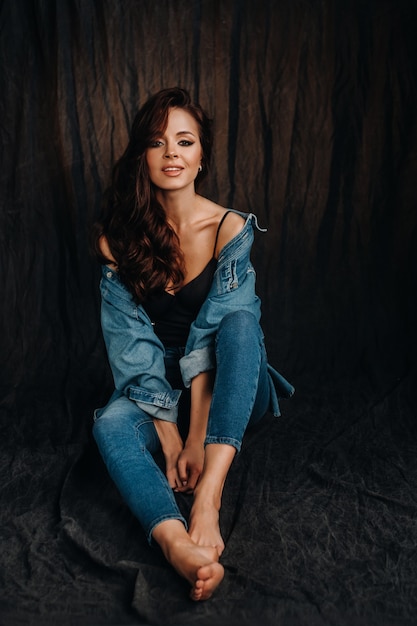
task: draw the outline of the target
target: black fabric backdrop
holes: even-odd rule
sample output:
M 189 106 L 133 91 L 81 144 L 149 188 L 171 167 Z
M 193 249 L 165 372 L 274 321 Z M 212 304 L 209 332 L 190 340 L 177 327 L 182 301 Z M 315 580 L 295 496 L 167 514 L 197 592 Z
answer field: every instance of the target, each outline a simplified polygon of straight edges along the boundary
M 0 4 L 1 260 L 1 604 L 1 625 L 222 624 L 289 626 L 417 624 L 416 312 L 417 222 L 416 113 L 417 6 L 414 0 L 31 0 L 5 0 Z M 195 604 L 187 599 L 187 587 L 166 564 L 157 550 L 148 548 L 141 531 L 108 479 L 91 439 L 92 410 L 106 401 L 112 386 L 99 326 L 98 267 L 88 253 L 88 229 L 98 210 L 111 167 L 126 143 L 128 128 L 138 106 L 158 88 L 179 84 L 189 89 L 215 119 L 215 161 L 204 194 L 225 205 L 256 213 L 268 232 L 257 236 L 253 253 L 270 361 L 298 388 L 294 398 L 282 404 L 283 418 L 268 418 L 248 439 L 227 480 L 221 523 L 228 544 L 222 560 L 227 571 L 224 582 L 210 602 Z

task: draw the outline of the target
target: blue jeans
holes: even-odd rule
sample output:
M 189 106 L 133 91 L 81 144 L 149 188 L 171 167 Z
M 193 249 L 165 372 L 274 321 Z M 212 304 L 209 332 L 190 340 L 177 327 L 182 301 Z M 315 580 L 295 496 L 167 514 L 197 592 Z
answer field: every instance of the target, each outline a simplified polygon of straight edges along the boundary
M 118 488 L 122 496 L 143 527 L 150 543 L 155 526 L 168 519 L 179 519 L 187 528 L 187 523 L 179 509 L 173 492 L 164 474 L 153 457 L 160 449 L 160 442 L 151 417 L 131 400 L 124 396 L 114 401 L 94 423 L 93 434 L 110 475 Z M 214 387 L 208 422 L 205 444 L 229 444 L 239 452 L 246 429 L 260 420 L 268 410 L 270 402 L 270 385 L 262 330 L 253 314 L 243 310 L 226 315 L 221 322 L 215 339 L 216 369 Z M 165 360 L 168 380 L 174 388 L 180 388 L 181 378 L 178 362 L 183 354 L 183 348 L 167 348 Z M 183 405 L 180 410 L 179 425 L 180 431 L 185 437 L 189 416 L 188 390 L 184 390 Z

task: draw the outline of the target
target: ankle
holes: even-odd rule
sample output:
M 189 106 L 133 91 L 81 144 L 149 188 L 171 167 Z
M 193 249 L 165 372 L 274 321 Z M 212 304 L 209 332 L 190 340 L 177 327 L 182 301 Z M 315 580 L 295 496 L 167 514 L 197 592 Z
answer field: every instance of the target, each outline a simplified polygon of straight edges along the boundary
M 155 527 L 153 534 L 153 538 L 165 554 L 182 546 L 189 541 L 189 536 L 183 523 L 178 520 L 166 520 Z
M 198 485 L 194 492 L 193 509 L 196 508 L 209 510 L 214 509 L 219 513 L 221 506 L 221 492 L 217 489 L 205 489 L 203 485 Z

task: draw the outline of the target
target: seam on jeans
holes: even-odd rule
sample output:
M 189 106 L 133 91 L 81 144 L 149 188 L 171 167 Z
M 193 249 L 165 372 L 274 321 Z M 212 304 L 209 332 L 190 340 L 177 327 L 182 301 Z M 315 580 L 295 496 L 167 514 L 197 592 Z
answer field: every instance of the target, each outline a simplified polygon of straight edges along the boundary
M 133 427 L 136 439 L 139 440 L 140 436 L 139 435 L 139 430 L 142 426 L 150 424 L 154 424 L 152 419 L 148 419 L 144 421 L 137 421 Z M 142 444 L 141 448 L 142 452 L 146 450 L 146 446 Z M 156 434 L 158 437 L 157 433 Z

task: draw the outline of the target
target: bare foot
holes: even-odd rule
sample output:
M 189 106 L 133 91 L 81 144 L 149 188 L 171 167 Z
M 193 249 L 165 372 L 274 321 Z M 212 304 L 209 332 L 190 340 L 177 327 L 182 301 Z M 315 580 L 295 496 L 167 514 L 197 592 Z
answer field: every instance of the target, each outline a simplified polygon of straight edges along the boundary
M 215 548 L 219 557 L 220 557 L 225 547 L 220 531 L 219 524 L 219 512 L 217 507 L 195 494 L 194 502 L 190 513 L 189 530 L 189 535 L 195 544 L 202 546 L 209 546 Z
M 188 540 L 186 541 L 177 541 L 172 543 L 167 550 L 166 555 L 167 559 L 180 575 L 189 581 L 192 586 L 190 594 L 191 599 L 198 601 L 205 600 L 211 597 L 211 596 L 224 577 L 224 568 L 218 561 L 218 556 L 217 551 L 213 548 L 203 546 L 199 546 Z

